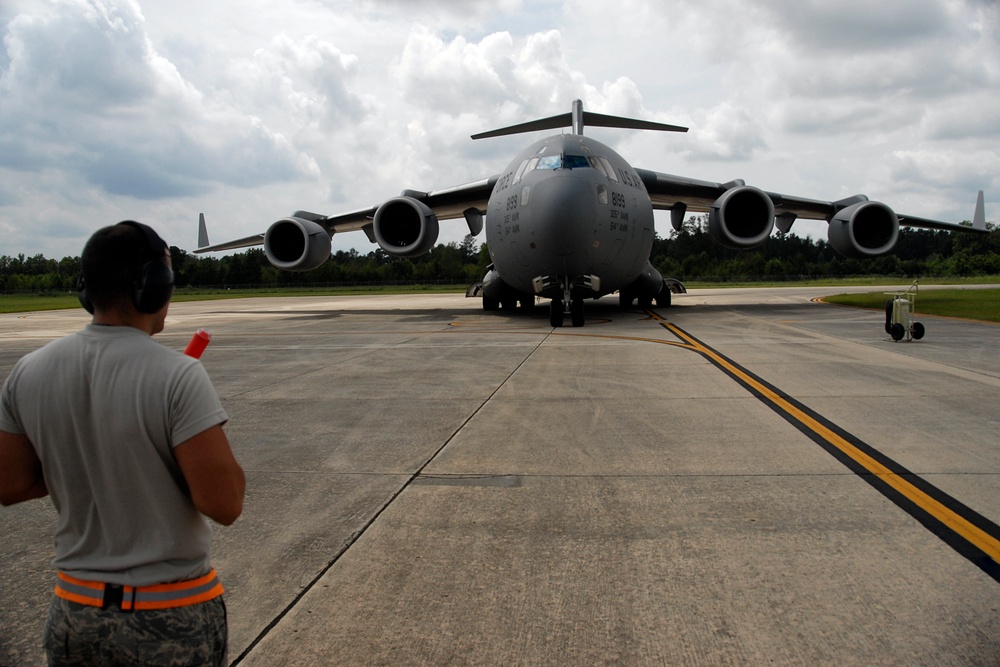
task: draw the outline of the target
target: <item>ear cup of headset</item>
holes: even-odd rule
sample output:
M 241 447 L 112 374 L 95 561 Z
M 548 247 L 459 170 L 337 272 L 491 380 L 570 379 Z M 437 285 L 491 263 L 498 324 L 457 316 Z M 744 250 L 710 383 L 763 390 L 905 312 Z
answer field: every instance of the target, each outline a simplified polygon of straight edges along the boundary
M 149 258 L 140 268 L 133 287 L 133 303 L 140 312 L 149 314 L 157 312 L 167 304 L 173 294 L 174 275 L 165 258 L 166 244 L 152 228 L 145 224 L 130 220 L 126 220 L 117 224 L 132 226 L 142 232 L 146 242 L 146 251 L 144 255 Z
M 168 303 L 173 294 L 174 278 L 171 268 L 162 260 L 155 260 L 146 263 L 141 269 L 133 294 L 133 303 L 139 311 L 147 314 L 156 313 Z
M 80 304 L 88 313 L 93 314 L 94 312 L 94 307 L 86 293 L 86 289 L 84 280 L 81 274 L 77 282 L 77 294 Z

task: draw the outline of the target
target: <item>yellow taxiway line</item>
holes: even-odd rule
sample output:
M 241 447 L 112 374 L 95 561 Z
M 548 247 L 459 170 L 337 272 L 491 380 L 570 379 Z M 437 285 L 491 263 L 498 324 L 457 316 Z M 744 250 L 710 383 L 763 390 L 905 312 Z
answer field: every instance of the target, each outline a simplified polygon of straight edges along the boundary
M 651 311 L 647 311 L 657 322 L 684 342 L 684 346 L 701 354 L 719 368 L 739 381 L 772 406 L 836 449 L 862 469 L 874 476 L 991 560 L 993 565 L 984 569 L 995 578 L 1000 574 L 1000 545 L 999 530 L 987 520 L 977 516 L 980 522 L 992 530 L 983 529 L 948 505 L 961 506 L 963 514 L 972 515 L 976 514 L 939 490 L 936 494 L 948 499 L 948 504 L 915 485 L 907 477 L 917 477 L 911 473 L 900 474 L 854 444 L 741 367 Z

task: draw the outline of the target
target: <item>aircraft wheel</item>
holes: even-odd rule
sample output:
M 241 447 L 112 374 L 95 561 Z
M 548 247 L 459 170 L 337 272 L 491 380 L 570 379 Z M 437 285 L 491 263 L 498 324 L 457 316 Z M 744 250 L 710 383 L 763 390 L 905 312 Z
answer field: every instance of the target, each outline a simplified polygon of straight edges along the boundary
M 671 305 L 672 298 L 670 290 L 667 288 L 663 288 L 660 292 L 655 298 L 657 306 L 662 307 L 670 307 Z
M 499 309 L 500 305 L 499 301 L 484 295 L 482 298 L 483 310 L 486 311 L 495 311 Z
M 918 340 L 922 339 L 925 333 L 925 329 L 923 325 L 918 322 L 913 322 L 911 329 L 911 334 L 913 339 Z
M 585 323 L 585 309 L 583 299 L 575 299 L 571 301 L 570 312 L 573 327 L 582 327 Z
M 890 335 L 894 341 L 898 341 L 902 339 L 905 334 L 905 330 L 903 326 L 898 323 L 893 323 L 890 328 Z
M 501 306 L 504 311 L 515 311 L 517 304 L 517 298 L 506 298 L 501 301 Z
M 558 299 L 553 299 L 550 303 L 550 325 L 555 328 L 563 327 L 564 315 L 564 306 L 562 301 Z
M 619 306 L 621 310 L 630 309 L 635 298 L 631 296 L 625 291 L 620 289 L 619 294 Z
M 534 311 L 536 303 L 535 304 L 535 299 L 532 295 L 532 297 L 527 297 L 520 300 L 520 306 L 523 311 L 527 313 Z
M 638 304 L 641 309 L 647 310 L 652 308 L 653 300 L 651 297 L 640 297 L 638 300 Z

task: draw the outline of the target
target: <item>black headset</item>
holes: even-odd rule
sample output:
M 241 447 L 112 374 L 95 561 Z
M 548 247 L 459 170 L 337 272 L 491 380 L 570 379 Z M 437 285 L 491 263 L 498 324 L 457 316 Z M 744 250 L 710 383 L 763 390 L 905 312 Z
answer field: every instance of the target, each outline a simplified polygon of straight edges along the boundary
M 127 220 L 116 224 L 130 226 L 141 231 L 146 242 L 142 257 L 147 259 L 139 268 L 132 286 L 132 303 L 140 312 L 149 314 L 156 313 L 166 305 L 172 296 L 174 287 L 174 273 L 167 263 L 165 254 L 166 244 L 152 228 L 136 221 Z M 82 274 L 77 285 L 77 291 L 80 304 L 93 315 L 94 307 L 87 295 L 84 279 Z

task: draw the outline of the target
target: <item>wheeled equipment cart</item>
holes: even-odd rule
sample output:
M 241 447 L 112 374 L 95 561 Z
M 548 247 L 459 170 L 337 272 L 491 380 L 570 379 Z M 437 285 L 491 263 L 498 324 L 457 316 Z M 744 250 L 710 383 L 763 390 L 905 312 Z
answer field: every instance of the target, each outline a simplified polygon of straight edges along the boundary
M 905 336 L 907 340 L 919 340 L 925 335 L 925 328 L 920 322 L 912 321 L 915 313 L 915 301 L 918 289 L 918 280 L 914 282 L 906 291 L 886 293 L 894 298 L 887 300 L 885 310 L 886 314 L 885 331 L 891 336 L 894 341 L 899 341 Z

